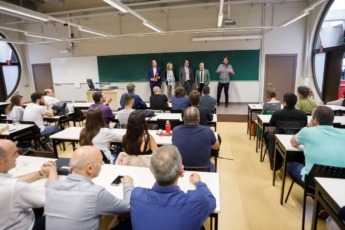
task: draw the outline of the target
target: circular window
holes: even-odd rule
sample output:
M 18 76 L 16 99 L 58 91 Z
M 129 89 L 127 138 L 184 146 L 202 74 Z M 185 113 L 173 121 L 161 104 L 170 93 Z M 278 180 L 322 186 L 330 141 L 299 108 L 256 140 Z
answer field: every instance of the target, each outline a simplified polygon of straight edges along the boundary
M 16 90 L 20 80 L 21 71 L 19 58 L 17 53 L 13 46 L 9 43 L 0 40 L 0 76 L 0 101 L 4 101 L 10 97 Z M 0 38 L 7 38 L 2 34 L 0 33 Z

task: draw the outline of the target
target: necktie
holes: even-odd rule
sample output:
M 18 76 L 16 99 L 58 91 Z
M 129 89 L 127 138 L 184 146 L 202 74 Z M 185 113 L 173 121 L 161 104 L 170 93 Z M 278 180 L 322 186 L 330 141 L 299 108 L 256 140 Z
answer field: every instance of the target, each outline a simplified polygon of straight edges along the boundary
M 201 80 L 200 78 L 200 83 L 204 83 L 204 80 L 203 71 L 201 70 L 200 76 Z

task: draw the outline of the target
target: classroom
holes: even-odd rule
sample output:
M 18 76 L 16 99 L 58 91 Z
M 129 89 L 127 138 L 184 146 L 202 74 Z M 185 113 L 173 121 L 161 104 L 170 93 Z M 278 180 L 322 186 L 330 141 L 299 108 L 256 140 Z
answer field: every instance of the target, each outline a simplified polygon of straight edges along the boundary
M 146 103 L 150 102 L 150 84 L 147 73 L 153 59 L 164 72 L 169 61 L 173 64 L 176 80 L 176 85 L 180 85 L 178 73 L 187 58 L 194 72 L 199 69 L 199 63 L 203 62 L 210 73 L 210 95 L 216 99 L 219 75 L 216 70 L 226 56 L 235 73 L 231 76 L 229 90 L 229 108 L 222 93 L 215 114 L 215 123 L 211 128 L 222 137 L 217 169 L 218 182 L 217 227 L 210 228 L 211 217 L 204 224 L 205 229 L 299 229 L 302 224 L 303 188 L 295 184 L 287 202 L 279 202 L 287 193 L 291 180 L 290 176 L 285 175 L 285 168 L 276 172 L 275 185 L 272 185 L 272 171 L 270 167 L 269 154 L 261 161 L 266 145 L 258 130 L 261 126 L 264 130 L 269 121 L 264 121 L 265 117 L 259 115 L 266 100 L 266 91 L 275 88 L 277 100 L 283 102 L 283 94 L 290 92 L 297 94 L 298 86 L 306 86 L 310 89 L 309 96 L 318 106 L 337 101 L 342 101 L 332 107 L 337 120 L 333 125 L 341 129 L 345 128 L 342 119 L 345 109 L 341 105 L 345 92 L 345 5 L 343 0 L 188 0 L 47 0 L 8 1 L 0 1 L 1 20 L 0 25 L 0 108 L 4 108 L 17 91 L 28 104 L 32 92 L 41 92 L 50 87 L 59 100 L 72 104 L 81 103 L 93 103 L 87 79 L 91 79 L 96 89 L 116 92 L 110 107 L 114 111 L 118 111 L 121 94 L 127 93 L 127 83 L 135 83 L 135 92 Z M 54 147 L 59 157 L 71 157 L 75 143 L 66 142 L 62 148 L 57 141 Z M 314 199 L 308 197 L 306 206 L 305 229 L 312 228 Z M 341 229 L 345 226 L 333 220 L 332 216 L 326 220 L 318 220 L 318 229 Z M 162 92 L 166 94 L 167 88 L 163 81 Z

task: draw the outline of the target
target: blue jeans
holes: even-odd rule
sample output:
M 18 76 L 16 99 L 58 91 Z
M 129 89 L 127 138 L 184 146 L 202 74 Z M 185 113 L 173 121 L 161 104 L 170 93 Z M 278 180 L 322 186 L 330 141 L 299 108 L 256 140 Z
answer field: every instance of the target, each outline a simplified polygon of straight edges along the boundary
M 288 162 L 287 165 L 287 171 L 288 171 L 290 175 L 296 179 L 298 183 L 303 184 L 304 184 L 304 180 L 303 182 L 301 172 L 305 165 L 302 164 L 297 162 Z
M 41 132 L 41 136 L 48 137 L 53 134 L 59 132 L 59 128 L 56 126 L 45 126 L 45 127 L 44 131 Z
M 210 172 L 215 172 L 215 166 L 213 162 L 210 162 Z

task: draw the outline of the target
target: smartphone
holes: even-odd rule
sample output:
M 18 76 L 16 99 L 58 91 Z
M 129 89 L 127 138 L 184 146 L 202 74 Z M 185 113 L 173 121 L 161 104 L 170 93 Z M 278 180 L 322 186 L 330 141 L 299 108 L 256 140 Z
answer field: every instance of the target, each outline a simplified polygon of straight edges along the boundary
M 120 175 L 118 176 L 112 181 L 111 185 L 119 185 L 121 183 L 121 179 L 124 177 Z

